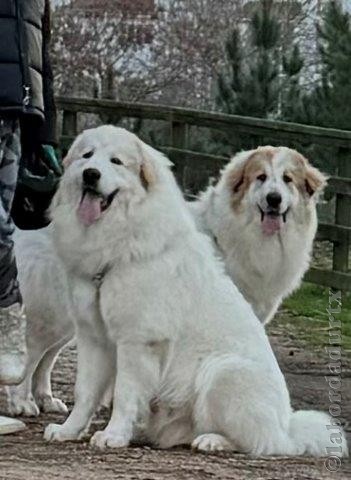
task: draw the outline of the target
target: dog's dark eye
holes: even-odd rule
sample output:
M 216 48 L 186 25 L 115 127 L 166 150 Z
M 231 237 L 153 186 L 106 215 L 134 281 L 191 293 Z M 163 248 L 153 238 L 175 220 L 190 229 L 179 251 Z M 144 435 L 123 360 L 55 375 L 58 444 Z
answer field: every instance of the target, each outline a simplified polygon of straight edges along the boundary
M 283 180 L 285 183 L 289 183 L 292 182 L 292 178 L 288 175 L 284 174 L 283 176 Z
M 262 182 L 263 182 L 267 179 L 267 175 L 265 174 L 261 174 L 257 176 L 257 179 Z
M 90 151 L 89 151 L 83 154 L 82 156 L 84 159 L 88 159 L 92 157 L 94 155 L 94 151 L 92 150 Z
M 110 162 L 111 160 L 111 164 L 112 163 L 116 165 L 123 165 L 123 163 L 118 157 L 115 157 L 111 158 Z

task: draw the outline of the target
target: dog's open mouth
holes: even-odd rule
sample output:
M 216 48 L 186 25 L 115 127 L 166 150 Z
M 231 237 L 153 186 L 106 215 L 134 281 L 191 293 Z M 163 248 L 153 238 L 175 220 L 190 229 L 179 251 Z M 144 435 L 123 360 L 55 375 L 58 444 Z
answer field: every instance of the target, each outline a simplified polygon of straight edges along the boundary
M 289 211 L 289 207 L 285 212 L 281 213 L 278 210 L 270 209 L 264 212 L 261 207 L 258 206 L 261 216 L 261 220 L 262 230 L 265 235 L 272 235 L 275 233 L 280 231 L 282 226 L 287 220 L 287 215 Z
M 78 207 L 77 214 L 79 219 L 85 226 L 89 226 L 98 220 L 107 209 L 108 209 L 119 190 L 117 189 L 112 192 L 106 196 L 96 190 L 84 186 L 81 199 Z

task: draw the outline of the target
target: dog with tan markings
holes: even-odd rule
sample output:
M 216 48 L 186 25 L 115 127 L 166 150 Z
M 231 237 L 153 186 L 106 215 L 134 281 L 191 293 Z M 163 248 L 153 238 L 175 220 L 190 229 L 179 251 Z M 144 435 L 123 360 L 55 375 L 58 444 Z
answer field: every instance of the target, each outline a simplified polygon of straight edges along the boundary
M 217 249 L 224 261 L 227 272 L 233 281 L 251 305 L 262 324 L 270 321 L 284 298 L 297 288 L 310 263 L 313 241 L 317 228 L 317 219 L 316 204 L 319 196 L 326 184 L 326 177 L 297 151 L 284 147 L 266 146 L 237 154 L 223 170 L 217 185 L 209 187 L 190 207 L 199 229 L 208 234 L 215 242 Z
M 112 414 L 105 429 L 94 433 L 89 443 L 99 449 L 128 447 L 141 426 L 153 444 L 163 448 L 186 444 L 199 451 L 234 450 L 256 455 L 325 455 L 333 444 L 326 426 L 332 421 L 328 415 L 317 411 L 293 411 L 288 390 L 264 329 L 250 306 L 225 272 L 223 262 L 216 257 L 211 240 L 197 229 L 170 169 L 170 162 L 161 154 L 124 129 L 105 126 L 86 131 L 75 141 L 68 154 L 67 167 L 52 205 L 53 235 L 56 251 L 67 270 L 75 314 L 78 360 L 74 408 L 62 425 L 50 424 L 45 431 L 45 440 L 62 442 L 80 439 L 86 435 L 92 418 L 107 388 L 114 383 Z M 340 456 L 349 454 L 345 437 L 340 434 Z
M 199 229 L 208 234 L 215 242 L 217 251 L 222 257 L 228 274 L 252 306 L 261 322 L 266 323 L 274 314 L 282 299 L 298 286 L 305 271 L 309 265 L 313 239 L 317 228 L 316 201 L 326 182 L 325 177 L 296 151 L 281 147 L 261 147 L 255 150 L 239 153 L 225 168 L 217 185 L 209 188 L 198 201 L 188 204 Z M 67 409 L 60 399 L 54 398 L 51 391 L 51 371 L 59 352 L 74 335 L 73 321 L 74 317 L 66 268 L 58 257 L 54 243 L 53 225 L 39 231 L 16 231 L 15 244 L 21 285 L 27 309 L 29 361 L 25 381 L 19 386 L 9 388 L 9 411 L 14 415 L 35 416 L 41 411 L 66 413 Z M 114 197 L 114 188 L 104 199 L 98 196 L 83 195 L 77 214 L 81 224 L 99 223 Z M 85 173 L 85 184 L 94 183 L 94 172 Z M 145 185 L 152 180 L 143 175 L 140 179 Z M 67 236 L 68 245 L 72 242 L 72 237 Z

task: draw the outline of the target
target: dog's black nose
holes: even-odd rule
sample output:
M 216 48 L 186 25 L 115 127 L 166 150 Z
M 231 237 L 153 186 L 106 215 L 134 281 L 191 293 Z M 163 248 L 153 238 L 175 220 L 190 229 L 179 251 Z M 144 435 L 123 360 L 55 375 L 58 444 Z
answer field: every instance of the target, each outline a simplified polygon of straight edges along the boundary
M 98 170 L 94 168 L 88 168 L 83 171 L 83 178 L 84 184 L 88 185 L 89 186 L 96 186 L 97 183 L 101 176 L 101 172 Z
M 266 198 L 267 202 L 270 207 L 275 208 L 279 207 L 280 203 L 282 202 L 282 198 L 279 192 L 271 192 L 269 193 L 268 193 Z

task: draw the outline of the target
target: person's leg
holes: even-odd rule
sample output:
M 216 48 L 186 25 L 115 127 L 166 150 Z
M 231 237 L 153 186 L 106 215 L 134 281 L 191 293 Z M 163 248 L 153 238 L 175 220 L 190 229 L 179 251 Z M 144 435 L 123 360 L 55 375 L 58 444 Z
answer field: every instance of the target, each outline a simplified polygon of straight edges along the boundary
M 14 226 L 10 213 L 17 180 L 17 176 L 20 157 L 20 140 L 18 123 L 12 120 L 0 120 L 0 384 L 6 385 L 17 384 L 21 382 L 25 374 L 26 354 L 26 344 L 25 339 L 26 321 L 22 305 L 22 301 L 17 278 L 17 269 L 13 249 L 12 235 L 14 230 Z
M 25 371 L 26 356 L 25 335 L 26 322 L 22 306 L 22 302 L 17 279 L 17 270 L 13 250 L 12 234 L 14 227 L 10 214 L 12 202 L 16 185 L 20 154 L 20 146 L 19 127 L 17 122 L 0 120 L 0 385 L 17 384 L 22 381 Z M 24 423 L 16 419 L 0 416 L 0 435 L 17 432 L 25 428 Z

